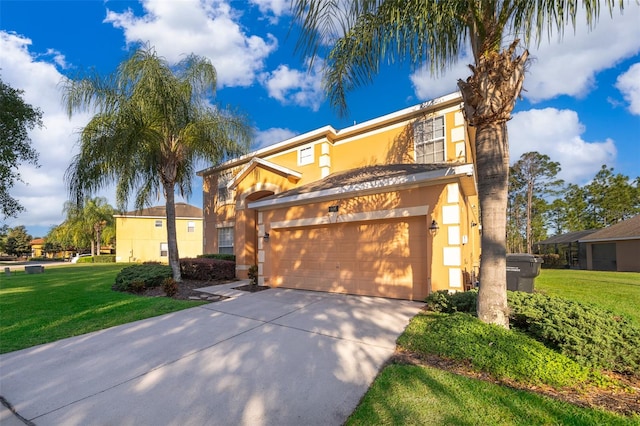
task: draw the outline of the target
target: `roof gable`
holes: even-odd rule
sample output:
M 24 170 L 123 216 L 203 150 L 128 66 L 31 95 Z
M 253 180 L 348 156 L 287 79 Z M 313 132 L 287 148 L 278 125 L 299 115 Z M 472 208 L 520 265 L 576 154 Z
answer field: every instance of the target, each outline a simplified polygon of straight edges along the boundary
M 292 180 L 295 182 L 299 181 L 302 177 L 301 173 L 257 157 L 254 157 L 246 166 L 241 169 L 233 179 L 229 182 L 227 186 L 229 189 L 233 189 L 248 175 L 257 167 L 261 167 Z

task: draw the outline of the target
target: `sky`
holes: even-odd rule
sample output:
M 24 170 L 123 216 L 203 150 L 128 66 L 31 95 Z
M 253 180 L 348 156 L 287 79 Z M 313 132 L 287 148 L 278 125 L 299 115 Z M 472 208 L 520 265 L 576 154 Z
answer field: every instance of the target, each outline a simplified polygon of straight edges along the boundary
M 386 64 L 372 83 L 347 94 L 350 116 L 341 119 L 329 105 L 322 88 L 321 60 L 309 69 L 309 60 L 296 51 L 297 29 L 292 23 L 288 0 L 67 0 L 0 0 L 0 78 L 11 87 L 24 91 L 23 99 L 43 112 L 44 127 L 30 132 L 31 142 L 40 155 L 38 168 L 28 165 L 19 168 L 24 182 L 13 186 L 11 193 L 27 211 L 4 221 L 10 227 L 25 225 L 33 237 L 44 236 L 51 227 L 64 221 L 63 204 L 68 198 L 63 176 L 77 150 L 78 132 L 92 117 L 88 112 L 68 117 L 61 103 L 60 80 L 94 69 L 102 75 L 110 74 L 141 41 L 155 47 L 157 53 L 173 63 L 192 53 L 209 58 L 218 72 L 218 89 L 215 102 L 231 107 L 247 115 L 255 132 L 254 148 L 263 147 L 327 125 L 340 129 L 456 91 L 456 81 L 469 75 L 470 56 L 464 55 L 443 74 L 434 77 L 424 68 L 415 70 L 406 64 Z M 578 14 L 576 30 L 568 26 L 561 39 L 555 34 L 529 46 L 531 59 L 521 99 L 517 102 L 508 129 L 512 165 L 524 152 L 537 151 L 561 164 L 560 178 L 581 186 L 591 180 L 603 164 L 633 179 L 640 174 L 640 7 L 635 1 L 625 1 L 624 13 L 603 11 L 594 30 L 588 31 L 583 14 Z M 194 175 L 193 192 L 186 201 L 202 208 L 202 180 Z M 107 189 L 95 196 L 104 196 L 115 206 L 114 190 Z

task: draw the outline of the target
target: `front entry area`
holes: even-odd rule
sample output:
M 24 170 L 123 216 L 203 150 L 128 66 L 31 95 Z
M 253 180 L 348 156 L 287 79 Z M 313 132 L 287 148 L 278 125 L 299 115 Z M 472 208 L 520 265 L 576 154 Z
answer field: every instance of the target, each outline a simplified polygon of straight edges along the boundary
M 414 300 L 422 300 L 428 295 L 427 245 L 428 237 L 426 216 L 345 223 L 336 223 L 317 226 L 277 229 L 271 231 L 270 249 L 277 254 L 271 258 L 269 285 L 292 288 Z

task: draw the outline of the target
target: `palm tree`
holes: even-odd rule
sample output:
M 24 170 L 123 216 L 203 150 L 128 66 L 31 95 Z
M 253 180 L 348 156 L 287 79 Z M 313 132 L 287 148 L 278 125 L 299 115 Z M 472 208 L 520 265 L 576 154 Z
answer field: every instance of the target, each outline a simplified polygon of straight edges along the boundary
M 294 0 L 292 13 L 303 29 L 297 48 L 314 59 L 325 46 L 331 46 L 326 59 L 325 85 L 331 105 L 346 114 L 346 92 L 371 81 L 384 61 L 407 61 L 415 68 L 429 63 L 432 72 L 443 72 L 469 45 L 475 62 L 470 67 L 472 74 L 466 81 L 457 80 L 464 102 L 464 112 L 467 122 L 476 129 L 476 162 L 482 226 L 481 284 L 478 297 L 478 317 L 483 321 L 508 327 L 506 292 L 506 220 L 509 156 L 506 124 L 522 87 L 529 52 L 520 47 L 520 36 L 526 46 L 534 38 L 539 41 L 547 30 L 549 36 L 554 29 L 561 35 L 567 22 L 574 25 L 579 7 L 576 0 L 354 0 L 348 2 L 320 0 Z M 583 0 L 582 4 L 588 25 L 593 27 L 600 13 L 601 0 Z M 604 0 L 610 12 L 615 6 L 615 0 Z M 619 8 L 623 9 L 623 0 L 619 0 Z
M 138 49 L 110 75 L 103 77 L 93 74 L 88 74 L 76 80 L 63 80 L 63 97 L 69 116 L 75 111 L 96 110 L 96 114 L 80 132 L 80 151 L 74 158 L 65 176 L 71 196 L 78 200 L 114 182 L 116 186 L 116 198 L 119 209 L 124 210 L 131 193 L 135 192 L 135 209 L 142 209 L 163 194 L 166 201 L 167 237 L 169 260 L 175 281 L 181 280 L 175 221 L 175 192 L 187 197 L 191 194 L 191 181 L 197 167 L 206 161 L 216 164 L 231 156 L 245 152 L 249 145 L 250 129 L 243 117 L 229 110 L 211 105 L 209 101 L 216 93 L 216 70 L 209 60 L 191 54 L 173 67 L 150 47 Z
M 63 225 L 59 227 L 54 234 L 55 238 L 64 239 L 71 241 L 73 245 L 80 248 L 90 246 L 92 256 L 101 252 L 101 244 L 104 239 L 104 231 L 111 237 L 114 224 L 113 215 L 115 214 L 115 210 L 104 197 L 88 198 L 80 207 L 76 202 L 67 201 L 64 206 L 64 211 L 66 214 L 66 219 Z

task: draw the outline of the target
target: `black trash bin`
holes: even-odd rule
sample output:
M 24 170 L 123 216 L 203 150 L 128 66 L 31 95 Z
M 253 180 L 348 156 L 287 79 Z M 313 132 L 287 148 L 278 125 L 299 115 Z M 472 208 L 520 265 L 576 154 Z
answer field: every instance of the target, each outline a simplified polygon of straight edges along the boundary
M 535 279 L 540 273 L 541 265 L 544 261 L 529 254 L 507 254 L 507 290 L 514 291 L 521 291 L 531 293 L 533 293 Z

